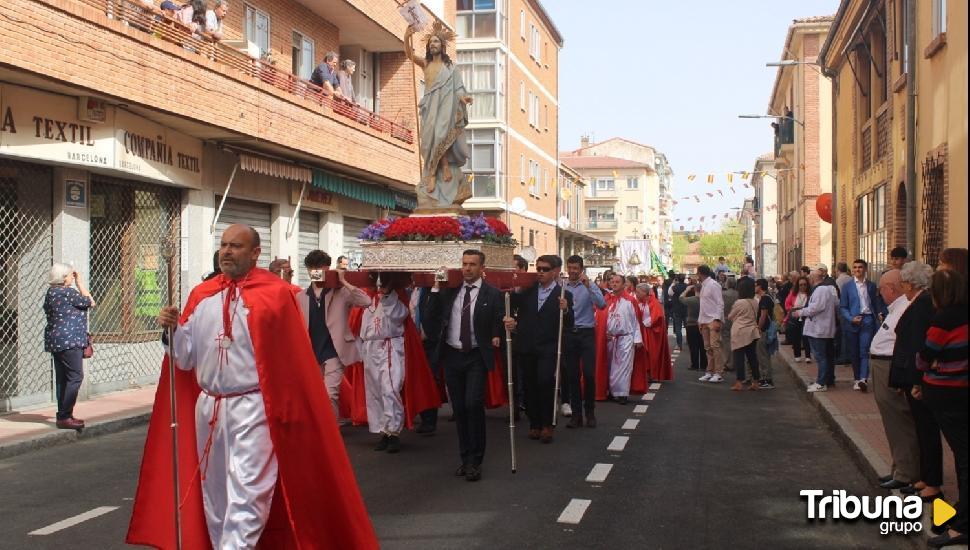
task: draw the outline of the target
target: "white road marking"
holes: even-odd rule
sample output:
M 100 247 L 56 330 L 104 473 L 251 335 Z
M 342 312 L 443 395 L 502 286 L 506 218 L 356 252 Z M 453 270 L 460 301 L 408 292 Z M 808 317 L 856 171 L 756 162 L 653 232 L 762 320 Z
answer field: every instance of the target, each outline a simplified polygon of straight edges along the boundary
M 621 429 L 626 430 L 635 430 L 640 422 L 638 419 L 627 419 L 622 426 Z
M 655 399 L 656 395 L 655 393 L 646 393 L 645 395 L 644 393 L 642 400 L 647 401 L 651 401 Z
M 610 444 L 607 449 L 609 451 L 623 451 L 630 438 L 629 436 L 615 436 Z
M 656 383 L 651 383 L 649 387 L 650 390 L 659 390 L 661 387 L 661 383 L 658 383 L 654 382 Z
M 570 503 L 565 507 L 557 520 L 558 523 L 575 524 L 579 524 L 582 519 L 585 512 L 591 503 L 591 500 L 585 499 L 571 499 Z
M 610 464 L 596 463 L 586 478 L 586 482 L 597 483 L 601 483 L 605 481 L 614 465 Z
M 647 412 L 648 406 L 649 405 L 636 405 L 633 410 L 634 414 L 644 414 Z
M 55 523 L 28 533 L 28 535 L 48 535 L 73 526 L 116 510 L 118 506 L 102 506 L 64 520 Z

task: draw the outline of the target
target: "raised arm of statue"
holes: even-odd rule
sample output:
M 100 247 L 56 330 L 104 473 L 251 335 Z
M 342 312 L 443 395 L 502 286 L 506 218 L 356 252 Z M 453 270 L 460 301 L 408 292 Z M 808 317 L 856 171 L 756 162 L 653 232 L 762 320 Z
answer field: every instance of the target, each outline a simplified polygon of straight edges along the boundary
M 427 64 L 426 60 L 420 56 L 416 56 L 413 45 L 414 27 L 409 25 L 406 31 L 404 39 L 405 45 L 405 52 L 408 59 L 416 65 L 422 68 L 425 68 Z

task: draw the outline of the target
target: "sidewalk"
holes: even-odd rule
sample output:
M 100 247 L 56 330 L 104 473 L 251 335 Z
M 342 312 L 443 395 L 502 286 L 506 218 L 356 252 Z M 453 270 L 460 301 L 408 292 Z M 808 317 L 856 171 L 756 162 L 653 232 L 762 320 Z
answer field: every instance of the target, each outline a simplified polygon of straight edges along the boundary
M 871 478 L 874 490 L 879 491 L 877 477 L 890 473 L 892 458 L 879 412 L 871 389 L 865 393 L 851 390 L 853 379 L 851 365 L 836 366 L 836 385 L 825 392 L 806 394 L 807 399 L 819 409 L 822 417 L 850 453 L 866 475 Z M 782 345 L 775 357 L 787 366 L 802 391 L 815 381 L 817 373 L 817 363 L 795 363 L 791 346 Z M 944 494 L 948 503 L 955 504 L 958 497 L 957 482 L 952 453 L 944 438 L 943 443 Z M 927 527 L 923 532 L 924 538 L 931 536 Z M 929 522 L 926 518 L 924 524 L 929 527 Z M 930 507 L 924 517 L 928 518 Z
M 41 406 L 0 415 L 0 459 L 27 452 L 34 449 L 75 441 L 79 439 L 120 431 L 136 425 L 148 423 L 156 389 L 156 385 L 147 385 L 139 388 L 108 393 L 85 401 L 79 401 L 75 408 L 75 416 L 85 420 L 86 426 L 81 434 L 71 430 L 60 430 L 55 427 L 56 405 Z

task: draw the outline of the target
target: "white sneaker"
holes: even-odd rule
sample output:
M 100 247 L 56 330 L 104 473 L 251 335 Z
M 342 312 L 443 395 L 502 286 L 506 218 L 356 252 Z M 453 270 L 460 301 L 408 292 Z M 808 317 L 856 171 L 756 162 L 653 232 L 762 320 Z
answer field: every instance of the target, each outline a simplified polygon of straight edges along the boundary
M 713 383 L 719 383 L 723 381 L 723 377 L 717 374 L 714 374 L 708 381 L 708 382 Z
M 826 386 L 817 383 L 813 383 L 807 387 L 807 392 L 812 393 L 819 392 L 823 392 L 827 390 Z
M 855 380 L 852 388 L 855 391 L 861 391 L 860 382 L 859 380 Z
M 713 375 L 710 373 L 706 373 L 706 374 L 699 378 L 698 380 L 704 382 L 705 382 L 709 381 L 712 377 Z
M 563 417 L 570 417 L 572 416 L 572 412 L 571 405 L 568 403 L 563 403 L 560 408 L 560 412 Z
M 812 361 L 813 360 L 809 357 L 806 357 L 804 361 L 807 363 L 811 363 Z
M 797 363 L 799 363 L 803 361 L 804 360 L 800 357 L 795 357 L 794 361 Z

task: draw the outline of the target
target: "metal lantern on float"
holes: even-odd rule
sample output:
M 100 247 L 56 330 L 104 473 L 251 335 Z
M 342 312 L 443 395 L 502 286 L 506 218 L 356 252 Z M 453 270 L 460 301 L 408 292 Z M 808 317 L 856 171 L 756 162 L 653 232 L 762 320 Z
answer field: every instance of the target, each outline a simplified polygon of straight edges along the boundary
M 820 218 L 827 223 L 832 223 L 832 193 L 828 192 L 820 195 L 816 201 L 816 209 Z

